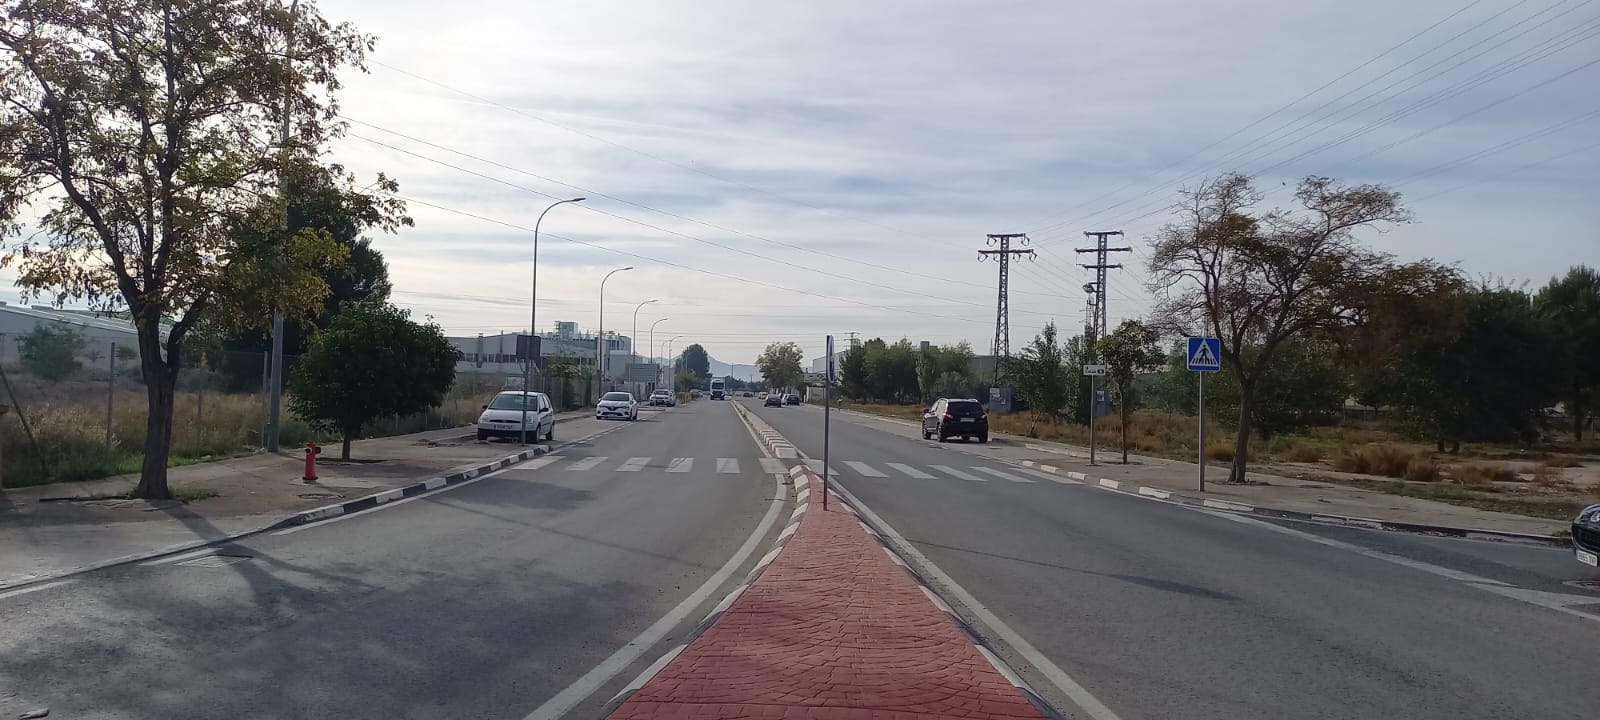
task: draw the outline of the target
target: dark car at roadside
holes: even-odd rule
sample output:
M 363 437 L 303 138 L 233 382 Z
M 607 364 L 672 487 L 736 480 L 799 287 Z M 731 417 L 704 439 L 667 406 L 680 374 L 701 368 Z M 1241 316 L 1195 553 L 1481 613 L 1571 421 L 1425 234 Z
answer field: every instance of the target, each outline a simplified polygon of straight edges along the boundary
M 766 396 L 764 400 L 764 407 L 782 407 L 784 404 L 783 396 L 775 393 Z
M 924 412 L 921 428 L 923 440 L 935 438 L 941 443 L 952 437 L 960 437 L 966 440 L 977 439 L 981 444 L 989 441 L 989 426 L 986 412 L 980 402 L 974 399 L 954 399 L 940 398 Z
M 1572 523 L 1571 532 L 1574 557 L 1580 562 L 1591 567 L 1600 567 L 1600 503 L 1588 507 L 1579 513 Z

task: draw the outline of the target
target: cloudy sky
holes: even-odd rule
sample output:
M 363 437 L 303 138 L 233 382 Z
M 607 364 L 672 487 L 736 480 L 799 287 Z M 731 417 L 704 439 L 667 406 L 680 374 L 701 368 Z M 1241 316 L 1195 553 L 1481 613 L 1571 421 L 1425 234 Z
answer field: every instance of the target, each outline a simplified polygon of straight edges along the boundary
M 418 227 L 377 240 L 391 266 L 397 301 L 461 336 L 527 328 L 533 221 L 551 198 L 588 195 L 588 202 L 551 211 L 542 227 L 538 313 L 540 327 L 571 319 L 590 330 L 597 321 L 599 280 L 610 269 L 633 265 L 606 285 L 606 324 L 627 332 L 636 303 L 659 298 L 640 313 L 640 328 L 661 317 L 655 341 L 702 342 L 720 361 L 750 362 L 768 341 L 794 340 L 813 358 L 827 333 L 948 342 L 965 338 L 984 353 L 993 337 L 996 265 L 977 260 L 986 233 L 1027 232 L 1039 256 L 1011 273 L 1011 340 L 1019 348 L 1050 319 L 1081 328 L 1087 272 L 1078 267 L 1083 230 L 1123 230 L 1133 248 L 1109 282 L 1111 324 L 1149 310 L 1143 281 L 1148 241 L 1181 186 L 1230 169 L 1256 173 L 1270 203 L 1288 201 L 1285 183 L 1310 173 L 1393 185 L 1407 196 L 1419 222 L 1368 239 L 1397 256 L 1457 261 L 1468 274 L 1540 283 L 1574 263 L 1600 260 L 1600 9 L 1583 0 L 1413 0 L 1406 2 L 906 2 L 516 1 L 321 0 L 321 12 L 379 36 L 369 75 L 350 77 L 341 101 L 352 130 L 332 155 L 364 177 L 380 170 L 398 178 Z

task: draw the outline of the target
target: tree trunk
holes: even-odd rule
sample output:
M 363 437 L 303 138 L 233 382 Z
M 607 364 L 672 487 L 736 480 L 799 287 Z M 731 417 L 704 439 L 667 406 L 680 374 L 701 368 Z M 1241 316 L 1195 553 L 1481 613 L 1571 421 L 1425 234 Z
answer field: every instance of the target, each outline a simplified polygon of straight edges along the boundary
M 341 456 L 341 460 L 346 462 L 350 460 L 350 452 L 352 439 L 352 433 L 347 430 L 343 434 L 342 439 Z
M 1128 424 L 1127 409 L 1125 405 L 1119 409 L 1120 421 L 1121 446 L 1122 462 L 1124 465 L 1128 464 Z
M 171 364 L 163 359 L 160 337 L 152 332 L 150 338 L 141 326 L 139 333 L 141 360 L 141 373 L 146 386 L 148 403 L 147 432 L 144 444 L 140 479 L 133 493 L 134 497 L 146 499 L 173 499 L 168 484 L 167 467 L 172 437 L 177 358 L 173 358 Z
M 1230 468 L 1229 483 L 1245 483 L 1247 475 L 1247 459 L 1251 425 L 1251 408 L 1253 388 L 1240 386 L 1240 395 L 1239 414 L 1234 452 Z
M 1581 444 L 1583 441 L 1583 434 L 1585 415 L 1585 410 L 1582 398 L 1582 389 L 1575 386 L 1574 388 L 1571 412 L 1574 424 L 1573 426 L 1575 443 Z

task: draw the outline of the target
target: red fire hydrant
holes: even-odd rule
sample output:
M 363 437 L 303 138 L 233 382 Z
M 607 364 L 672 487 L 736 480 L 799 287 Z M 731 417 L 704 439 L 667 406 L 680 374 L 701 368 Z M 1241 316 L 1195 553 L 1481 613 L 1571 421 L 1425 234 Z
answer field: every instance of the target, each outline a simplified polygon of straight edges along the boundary
M 307 483 L 314 482 L 318 480 L 316 469 L 316 456 L 321 453 L 321 448 L 313 442 L 308 442 L 305 451 L 305 463 L 303 481 Z

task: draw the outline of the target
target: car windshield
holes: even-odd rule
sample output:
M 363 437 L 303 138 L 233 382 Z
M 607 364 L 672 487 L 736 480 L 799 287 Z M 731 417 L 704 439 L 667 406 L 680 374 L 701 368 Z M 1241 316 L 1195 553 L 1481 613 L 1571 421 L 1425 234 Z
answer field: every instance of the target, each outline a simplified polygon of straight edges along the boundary
M 627 401 L 632 399 L 630 394 L 622 392 L 611 392 L 605 394 L 602 399 L 604 401 Z
M 510 394 L 496 395 L 489 405 L 489 409 L 500 410 L 522 410 L 537 411 L 544 407 L 541 396 L 536 395 Z

